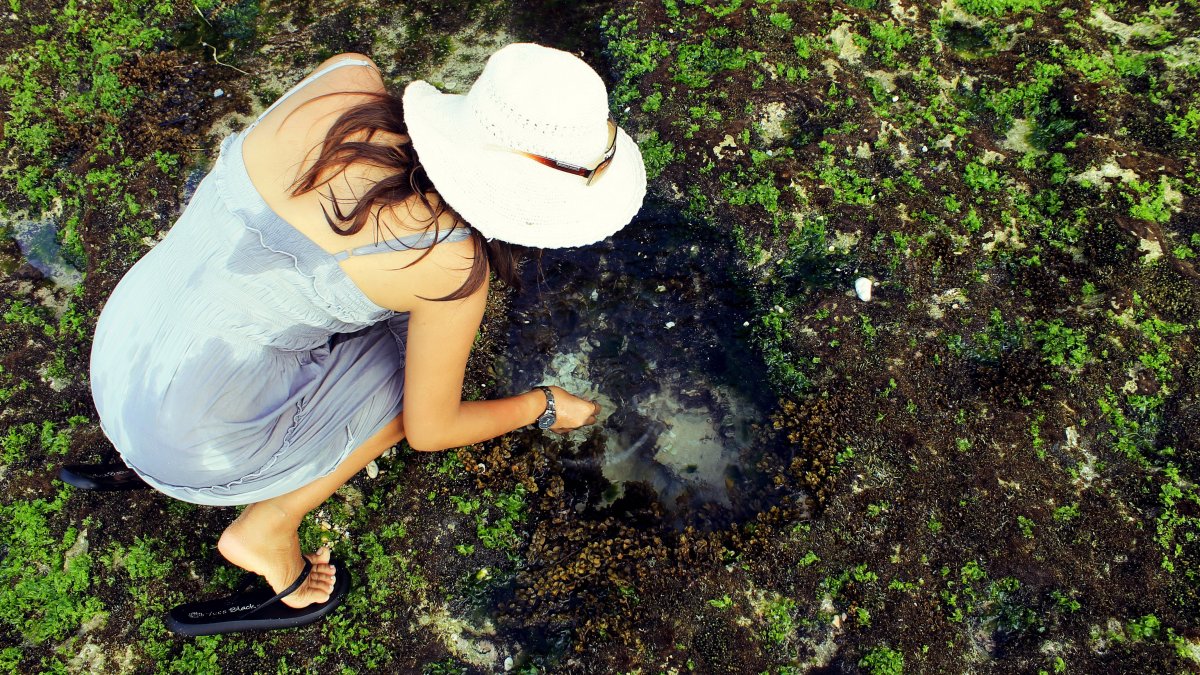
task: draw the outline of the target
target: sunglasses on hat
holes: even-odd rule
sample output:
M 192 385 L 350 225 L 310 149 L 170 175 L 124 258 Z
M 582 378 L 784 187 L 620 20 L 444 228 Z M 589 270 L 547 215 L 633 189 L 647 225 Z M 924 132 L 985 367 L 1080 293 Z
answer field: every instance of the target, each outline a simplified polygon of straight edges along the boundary
M 610 116 L 607 123 L 609 136 L 607 148 L 602 159 L 595 167 L 591 169 L 532 153 L 515 150 L 511 151 L 529 158 L 543 165 L 563 172 L 582 177 L 587 179 L 586 185 L 590 185 L 605 172 L 615 157 L 618 126 Z

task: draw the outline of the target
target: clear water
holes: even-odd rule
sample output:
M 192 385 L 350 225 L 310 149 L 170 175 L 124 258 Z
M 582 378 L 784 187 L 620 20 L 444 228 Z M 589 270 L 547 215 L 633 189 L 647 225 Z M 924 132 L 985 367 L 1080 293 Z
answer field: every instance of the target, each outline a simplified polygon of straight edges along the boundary
M 25 259 L 35 268 L 45 276 L 61 287 L 72 288 L 82 282 L 82 273 L 63 258 L 57 238 L 57 223 L 52 217 L 39 220 L 17 220 L 7 223 Z
M 742 346 L 745 320 L 738 308 L 739 296 L 724 274 L 724 244 L 698 236 L 683 226 L 643 220 L 633 223 L 610 241 L 584 248 L 544 252 L 540 274 L 533 263 L 524 270 L 527 287 L 517 298 L 503 371 L 517 391 L 542 383 L 553 384 L 600 403 L 603 410 L 598 423 L 603 449 L 601 457 L 584 450 L 585 430 L 567 437 L 563 465 L 594 465 L 614 487 L 590 500 L 595 507 L 618 500 L 628 483 L 641 481 L 652 487 L 668 510 L 679 513 L 707 504 L 730 506 L 730 487 L 741 454 L 751 443 L 751 425 L 761 420 L 770 395 L 762 368 Z
M 59 286 L 66 288 L 73 288 L 84 280 L 81 271 L 64 258 L 57 237 L 58 221 L 53 217 L 45 217 L 39 220 L 19 219 L 5 223 L 12 232 L 24 259 L 44 276 Z M 185 179 L 180 191 L 180 203 L 185 204 L 191 199 L 203 178 L 207 173 L 209 166 L 199 166 L 192 169 Z

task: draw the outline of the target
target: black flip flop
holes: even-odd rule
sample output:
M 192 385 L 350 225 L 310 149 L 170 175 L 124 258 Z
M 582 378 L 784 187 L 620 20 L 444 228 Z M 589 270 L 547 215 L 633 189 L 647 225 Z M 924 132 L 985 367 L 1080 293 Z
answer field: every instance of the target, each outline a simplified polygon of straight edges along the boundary
M 60 480 L 83 490 L 96 491 L 117 491 L 150 489 L 149 485 L 145 482 L 131 469 L 123 464 L 73 464 L 64 466 L 60 469 L 59 476 Z
M 168 630 L 188 637 L 246 631 L 281 629 L 303 626 L 316 622 L 344 601 L 351 584 L 350 572 L 341 565 L 331 560 L 336 569 L 336 578 L 332 594 L 326 602 L 301 608 L 292 608 L 280 602 L 283 598 L 298 589 L 311 572 L 312 563 L 305 558 L 302 573 L 289 587 L 276 594 L 268 587 L 260 583 L 259 575 L 247 574 L 232 595 L 214 600 L 183 604 L 172 609 L 166 623 Z

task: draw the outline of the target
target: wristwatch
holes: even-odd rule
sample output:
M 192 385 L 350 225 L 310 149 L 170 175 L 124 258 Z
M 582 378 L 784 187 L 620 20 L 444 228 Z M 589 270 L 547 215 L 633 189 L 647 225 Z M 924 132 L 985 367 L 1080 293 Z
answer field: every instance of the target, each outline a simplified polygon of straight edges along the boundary
M 541 389 L 546 396 L 547 404 L 545 411 L 537 419 L 535 423 L 537 428 L 545 430 L 551 428 L 557 421 L 555 398 L 549 387 L 539 385 L 537 388 Z

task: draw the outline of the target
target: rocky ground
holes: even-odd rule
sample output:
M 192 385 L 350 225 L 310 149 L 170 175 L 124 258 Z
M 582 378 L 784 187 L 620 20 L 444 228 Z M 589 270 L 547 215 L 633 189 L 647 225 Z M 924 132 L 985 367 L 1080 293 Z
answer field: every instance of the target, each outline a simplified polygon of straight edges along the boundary
M 5 111 L 0 258 L 0 668 L 13 672 L 793 672 L 1195 672 L 1200 669 L 1200 360 L 1200 289 L 1195 264 L 1200 247 L 1200 3 L 1123 0 L 705 0 L 351 3 L 114 0 L 56 6 L 10 0 L 0 84 Z M 113 459 L 88 397 L 87 355 L 96 315 L 120 275 L 167 230 L 224 134 L 243 125 L 321 59 L 344 50 L 371 53 L 397 88 L 416 76 L 462 91 L 494 47 L 524 38 L 583 53 L 608 79 L 618 121 L 637 138 L 653 178 L 646 212 L 705 246 L 743 298 L 744 341 L 765 365 L 776 406 L 763 417 L 736 481 L 733 508 L 696 511 L 679 527 L 650 491 L 631 487 L 608 509 L 587 508 L 585 495 L 607 488 L 594 465 L 576 460 L 603 448 L 595 437 L 573 453 L 531 432 L 450 453 L 422 456 L 402 448 L 337 493 L 301 530 L 306 546 L 328 540 L 359 582 L 344 608 L 309 629 L 182 640 L 164 630 L 163 612 L 182 600 L 221 592 L 237 577 L 212 546 L 234 510 L 192 506 L 150 493 L 85 494 L 54 480 L 61 463 Z M 493 366 L 506 338 L 510 298 L 498 293 L 470 369 L 470 395 L 504 391 Z M 16 239 L 49 220 L 62 250 L 24 254 Z M 613 242 L 636 245 L 636 230 Z

